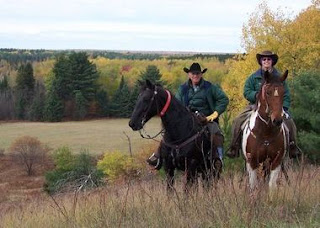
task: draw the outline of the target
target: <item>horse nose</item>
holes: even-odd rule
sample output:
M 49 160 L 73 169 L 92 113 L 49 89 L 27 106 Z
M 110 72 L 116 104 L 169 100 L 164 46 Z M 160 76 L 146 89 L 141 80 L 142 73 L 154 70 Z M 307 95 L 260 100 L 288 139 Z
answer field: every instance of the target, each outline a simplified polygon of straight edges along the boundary
M 282 124 L 283 120 L 281 119 L 274 119 L 273 121 L 273 125 L 278 126 L 280 126 Z
M 131 121 L 129 121 L 129 125 L 134 131 L 135 127 L 135 124 Z

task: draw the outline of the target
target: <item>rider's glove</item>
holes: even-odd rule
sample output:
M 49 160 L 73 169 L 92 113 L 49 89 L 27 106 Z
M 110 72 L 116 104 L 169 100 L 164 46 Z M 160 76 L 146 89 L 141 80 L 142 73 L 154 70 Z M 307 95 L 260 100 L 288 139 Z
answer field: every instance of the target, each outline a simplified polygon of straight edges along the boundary
M 215 111 L 210 115 L 206 117 L 206 118 L 208 122 L 211 122 L 217 118 L 218 116 L 219 115 L 217 111 Z

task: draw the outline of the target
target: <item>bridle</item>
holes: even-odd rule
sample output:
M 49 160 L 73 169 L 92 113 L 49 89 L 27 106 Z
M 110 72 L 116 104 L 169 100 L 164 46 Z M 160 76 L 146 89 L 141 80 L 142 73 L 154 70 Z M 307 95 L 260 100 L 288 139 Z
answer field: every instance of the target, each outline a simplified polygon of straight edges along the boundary
M 268 125 L 271 119 L 272 109 L 270 109 L 270 106 L 266 95 L 266 87 L 270 85 L 270 83 L 264 83 L 261 89 L 262 100 L 264 100 L 266 104 L 266 106 L 265 113 L 266 113 L 268 118 L 267 120 L 260 115 L 259 111 L 258 110 L 257 114 L 259 118 L 259 119 L 267 125 Z M 273 96 L 279 96 L 278 89 L 278 87 L 276 87 L 274 92 Z
M 158 107 L 159 109 L 157 102 L 156 95 L 158 95 L 158 92 L 156 84 L 155 86 L 152 97 L 145 112 L 144 111 L 141 123 L 142 121 L 142 129 L 144 132 L 146 136 L 146 138 L 141 132 L 141 130 L 139 130 L 139 132 L 142 138 L 150 139 L 154 139 L 155 138 L 159 135 L 164 132 L 164 131 L 163 127 L 156 135 L 152 136 L 148 135 L 144 129 L 144 125 L 146 124 L 146 117 L 150 110 L 154 101 L 156 101 L 157 112 L 160 117 L 163 117 L 168 109 L 170 105 L 171 101 L 171 93 L 167 90 L 165 90 L 165 91 L 167 95 L 166 103 L 165 104 L 160 112 L 158 112 Z

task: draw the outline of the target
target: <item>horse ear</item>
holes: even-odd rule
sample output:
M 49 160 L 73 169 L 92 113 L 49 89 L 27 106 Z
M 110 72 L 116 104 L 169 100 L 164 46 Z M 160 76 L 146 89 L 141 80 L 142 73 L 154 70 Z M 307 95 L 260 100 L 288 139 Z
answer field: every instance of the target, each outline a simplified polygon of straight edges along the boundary
M 288 75 L 288 71 L 287 69 L 283 75 L 282 75 L 280 79 L 282 83 L 283 82 L 286 80 L 286 79 Z
M 147 88 L 152 89 L 154 89 L 154 86 L 150 80 L 146 79 L 146 82 Z

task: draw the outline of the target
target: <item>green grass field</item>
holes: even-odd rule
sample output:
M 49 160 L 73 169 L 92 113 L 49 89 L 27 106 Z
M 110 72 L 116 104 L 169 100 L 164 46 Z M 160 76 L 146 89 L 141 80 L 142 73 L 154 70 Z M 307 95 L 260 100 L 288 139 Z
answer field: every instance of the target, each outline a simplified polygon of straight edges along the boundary
M 110 151 L 118 150 L 124 152 L 129 152 L 129 142 L 123 131 L 130 137 L 132 148 L 132 152 L 134 153 L 140 150 L 141 148 L 150 144 L 154 144 L 154 141 L 141 138 L 139 132 L 134 132 L 128 125 L 129 119 L 100 119 L 102 120 L 78 121 L 53 123 L 33 122 L 14 122 L 16 123 L 4 122 L 0 123 L 0 147 L 7 150 L 16 138 L 27 135 L 29 136 L 36 137 L 43 143 L 49 146 L 50 148 L 55 149 L 61 146 L 69 146 L 74 152 L 78 152 L 82 149 L 88 149 L 91 154 L 98 154 Z M 155 118 L 146 123 L 146 130 L 148 134 L 153 135 L 159 132 L 161 128 L 160 118 Z

